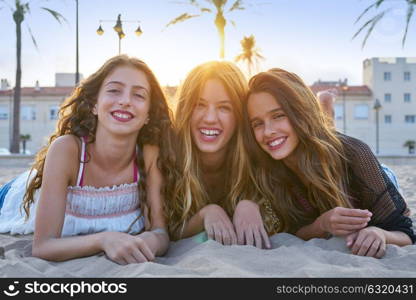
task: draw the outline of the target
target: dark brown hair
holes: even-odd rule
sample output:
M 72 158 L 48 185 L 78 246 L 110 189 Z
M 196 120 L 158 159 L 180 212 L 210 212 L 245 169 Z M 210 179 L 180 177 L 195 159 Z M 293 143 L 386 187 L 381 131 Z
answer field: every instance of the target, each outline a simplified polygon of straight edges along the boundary
M 298 200 L 290 188 L 293 178 L 289 174 L 289 170 L 282 161 L 273 159 L 261 149 L 256 140 L 250 124 L 247 108 L 247 103 L 250 95 L 264 92 L 273 96 L 280 105 L 299 139 L 299 143 L 294 152 L 297 169 L 302 171 L 302 175 L 310 184 L 308 188 L 309 200 L 312 206 L 322 213 L 337 206 L 351 207 L 346 194 L 347 179 L 345 175 L 346 161 L 343 147 L 333 128 L 329 125 L 316 97 L 313 93 L 297 75 L 281 69 L 273 69 L 257 74 L 249 82 L 249 93 L 245 100 L 244 110 L 245 130 L 245 144 L 256 167 L 256 181 L 264 198 L 268 200 L 276 216 L 269 219 L 278 218 L 279 228 L 272 229 L 271 223 L 267 224 L 269 231 L 287 231 L 294 227 L 301 219 L 305 218 L 304 211 L 298 208 L 296 204 Z

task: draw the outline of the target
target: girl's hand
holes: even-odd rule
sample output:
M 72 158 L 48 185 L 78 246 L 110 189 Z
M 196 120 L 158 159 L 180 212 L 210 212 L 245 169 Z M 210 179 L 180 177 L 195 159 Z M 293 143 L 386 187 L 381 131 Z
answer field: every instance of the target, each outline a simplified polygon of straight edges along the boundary
M 227 245 L 237 244 L 237 238 L 234 229 L 233 225 L 230 220 L 224 209 L 219 206 L 215 204 L 211 204 L 204 207 L 200 212 L 204 222 L 204 227 L 208 235 L 209 239 L 214 239 L 218 242 Z
M 109 259 L 119 264 L 123 265 L 133 263 L 139 263 L 151 261 L 155 260 L 155 255 L 151 250 L 145 237 L 142 238 L 141 235 L 137 236 L 133 236 L 129 234 L 125 233 L 117 232 L 103 232 L 101 242 L 102 249 L 106 254 Z
M 356 255 L 380 258 L 385 255 L 386 245 L 386 237 L 383 229 L 374 226 L 370 226 L 359 231 L 351 234 L 346 237 L 346 245 L 350 248 L 352 253 Z
M 366 210 L 345 208 L 341 207 L 336 207 L 322 214 L 317 220 L 321 230 L 332 234 L 336 236 L 342 236 L 350 234 L 362 229 L 366 227 L 371 218 L 372 214 L 370 211 Z
M 269 239 L 264 227 L 258 204 L 252 201 L 248 200 L 241 200 L 237 205 L 233 217 L 233 221 L 237 234 L 237 241 L 239 245 L 254 245 L 258 248 L 262 248 L 262 245 L 264 245 L 266 249 L 271 247 Z

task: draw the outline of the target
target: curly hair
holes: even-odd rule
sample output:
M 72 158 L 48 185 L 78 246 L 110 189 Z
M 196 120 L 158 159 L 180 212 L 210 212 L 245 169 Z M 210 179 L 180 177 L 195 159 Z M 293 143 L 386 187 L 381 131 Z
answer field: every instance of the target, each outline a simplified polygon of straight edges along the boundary
M 172 126 L 172 113 L 166 102 L 166 98 L 155 76 L 148 66 L 142 60 L 124 55 L 120 55 L 112 58 L 105 62 L 103 66 L 97 71 L 84 80 L 74 89 L 72 93 L 62 104 L 59 111 L 59 117 L 55 131 L 49 138 L 47 143 L 37 154 L 31 170 L 35 174 L 28 185 L 24 198 L 23 207 L 26 213 L 26 219 L 29 215 L 29 210 L 30 206 L 34 201 L 34 192 L 42 186 L 43 173 L 46 155 L 51 144 L 55 139 L 61 136 L 70 134 L 81 138 L 82 137 L 88 136 L 88 143 L 94 143 L 97 124 L 97 116 L 92 113 L 94 105 L 96 104 L 99 91 L 106 77 L 118 67 L 123 66 L 130 66 L 144 73 L 150 85 L 150 98 L 149 123 L 140 130 L 137 140 L 138 147 L 142 150 L 144 144 L 156 145 L 160 148 L 157 164 L 167 181 L 175 158 L 172 145 L 174 132 Z M 140 194 L 146 199 L 144 163 L 143 156 L 139 154 L 136 158 L 141 176 L 139 187 Z
M 291 178 L 288 173 L 288 169 L 281 160 L 274 160 L 259 146 L 255 138 L 254 133 L 249 121 L 247 106 L 250 95 L 264 92 L 270 94 L 280 105 L 299 139 L 299 143 L 294 152 L 297 169 L 302 170 L 302 174 L 309 183 L 309 202 L 321 213 L 337 206 L 351 207 L 346 190 L 348 182 L 347 176 L 344 176 L 347 168 L 344 148 L 334 129 L 328 122 L 314 94 L 296 74 L 275 68 L 255 75 L 249 82 L 249 92 L 244 102 L 244 142 L 253 164 L 257 166 L 255 177 L 257 186 L 269 205 L 269 210 L 266 206 L 265 224 L 269 232 L 287 231 L 294 227 L 299 220 L 304 217 L 304 212 L 295 205 L 297 201 L 296 196 L 289 190 Z

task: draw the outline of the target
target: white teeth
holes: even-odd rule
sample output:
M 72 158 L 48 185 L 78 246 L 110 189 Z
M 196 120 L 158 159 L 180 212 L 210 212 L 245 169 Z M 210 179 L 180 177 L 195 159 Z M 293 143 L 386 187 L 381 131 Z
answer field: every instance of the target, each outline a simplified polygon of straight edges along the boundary
M 131 116 L 127 114 L 123 114 L 118 112 L 114 112 L 116 113 L 113 113 L 113 115 L 119 118 L 126 119 L 130 119 L 131 117 Z
M 205 135 L 211 136 L 218 135 L 220 134 L 219 130 L 213 130 L 201 129 L 200 132 Z
M 278 139 L 277 139 L 269 143 L 268 144 L 268 145 L 273 147 L 281 144 L 285 141 L 285 138 L 280 138 Z

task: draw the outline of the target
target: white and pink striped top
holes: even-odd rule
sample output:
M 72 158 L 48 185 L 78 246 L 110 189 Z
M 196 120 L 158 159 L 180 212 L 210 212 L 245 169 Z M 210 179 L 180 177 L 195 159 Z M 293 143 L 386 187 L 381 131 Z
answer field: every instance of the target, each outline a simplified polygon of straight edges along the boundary
M 85 139 L 82 139 L 81 161 L 76 186 L 69 186 L 68 190 L 65 217 L 61 236 L 69 236 L 83 234 L 88 234 L 105 231 L 110 231 L 127 232 L 133 234 L 141 232 L 144 227 L 144 217 L 141 213 L 138 186 L 139 175 L 136 164 L 134 164 L 134 182 L 117 185 L 110 187 L 102 187 L 98 188 L 90 186 L 83 186 L 83 176 L 86 165 L 85 161 L 86 157 L 86 144 Z M 20 206 L 22 202 L 25 190 L 26 183 L 29 178 L 29 170 L 19 176 L 13 183 L 4 200 L 3 206 L 0 212 L 0 233 L 10 232 L 12 234 L 28 234 L 34 232 L 35 214 L 39 196 L 39 189 L 35 194 L 35 201 L 30 210 L 30 215 L 29 220 L 25 222 L 24 217 L 24 213 L 20 211 Z

